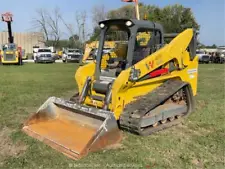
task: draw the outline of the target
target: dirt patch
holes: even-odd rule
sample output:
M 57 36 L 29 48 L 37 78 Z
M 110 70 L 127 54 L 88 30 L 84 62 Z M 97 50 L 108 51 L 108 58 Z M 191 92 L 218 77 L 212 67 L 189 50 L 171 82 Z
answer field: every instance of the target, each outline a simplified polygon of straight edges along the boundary
M 203 100 L 198 100 L 197 103 L 198 106 L 196 108 L 199 110 L 206 107 L 207 103 Z
M 2 162 L 2 161 L 7 158 L 10 157 L 16 157 L 20 155 L 22 153 L 27 149 L 27 146 L 20 142 L 14 144 L 10 138 L 10 134 L 14 131 L 6 127 L 2 129 L 0 131 L 0 162 L 0 166 Z
M 125 147 L 123 144 L 119 143 L 112 145 L 106 147 L 106 150 L 119 149 L 124 149 Z
M 204 168 L 204 165 L 202 161 L 198 159 L 194 159 L 190 162 L 193 164 L 197 167 L 200 168 Z
M 0 91 L 0 97 L 2 97 L 6 96 L 6 93 L 1 93 Z

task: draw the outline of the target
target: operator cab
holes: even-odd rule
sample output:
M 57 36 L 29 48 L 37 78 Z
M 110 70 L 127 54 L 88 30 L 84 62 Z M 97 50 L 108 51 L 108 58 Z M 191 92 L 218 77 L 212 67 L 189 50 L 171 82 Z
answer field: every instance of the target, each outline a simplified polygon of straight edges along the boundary
M 122 71 L 134 65 L 145 58 L 153 53 L 163 46 L 164 42 L 163 39 L 164 39 L 161 25 L 152 22 L 146 21 L 135 20 L 121 19 L 117 19 L 113 20 L 106 20 L 99 23 L 101 30 L 100 34 L 99 45 L 96 59 L 95 78 L 92 86 L 91 83 L 92 78 L 88 77 L 82 90 L 79 103 L 83 103 L 85 98 L 88 94 L 92 100 L 102 101 L 104 102 L 103 109 L 108 110 L 112 95 L 112 86 L 117 76 L 119 76 Z M 107 53 L 104 52 L 104 47 L 107 41 L 113 41 L 117 44 L 114 49 Z M 94 92 L 89 93 L 90 91 L 90 86 Z
M 3 51 L 7 51 L 10 50 L 11 51 L 16 50 L 17 46 L 17 45 L 13 43 L 10 43 L 2 45 L 2 49 Z
M 133 20 L 123 19 L 116 19 L 114 20 L 106 20 L 99 23 L 101 29 L 99 45 L 97 56 L 96 73 L 95 75 L 97 80 L 104 79 L 109 79 L 113 80 L 124 70 L 130 67 L 156 51 L 163 46 L 163 31 L 161 25 L 148 21 Z M 111 52 L 107 53 L 103 52 L 105 41 L 115 41 L 117 45 Z
M 95 80 L 92 87 L 96 94 L 100 94 L 105 96 L 104 98 L 97 96 L 93 95 L 91 96 L 93 100 L 104 100 L 105 106 L 106 104 L 105 110 L 106 109 L 111 97 L 111 88 L 113 83 L 117 76 L 119 76 L 122 71 L 134 65 L 146 57 L 150 55 L 162 47 L 163 43 L 164 43 L 162 29 L 161 25 L 152 22 L 146 21 L 135 20 L 121 19 L 116 19 L 114 20 L 106 20 L 99 23 L 101 30 L 98 50 L 96 59 Z M 116 46 L 114 49 L 107 53 L 104 52 L 105 41 L 112 41 L 116 42 Z

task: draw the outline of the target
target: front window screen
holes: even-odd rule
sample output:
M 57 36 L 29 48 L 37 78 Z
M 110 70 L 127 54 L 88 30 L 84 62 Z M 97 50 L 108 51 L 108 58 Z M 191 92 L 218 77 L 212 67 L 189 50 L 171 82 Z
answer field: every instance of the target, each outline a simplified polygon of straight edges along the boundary
M 104 46 L 107 46 L 107 42 L 108 43 L 114 44 L 112 48 L 105 48 L 102 53 L 101 62 L 101 73 L 102 75 L 111 76 L 118 76 L 119 73 L 117 72 L 121 72 L 122 69 L 125 69 L 127 54 L 128 43 L 129 35 L 129 28 L 128 30 L 125 26 L 123 27 L 113 25 L 111 26 L 110 26 L 106 32 L 105 37 Z

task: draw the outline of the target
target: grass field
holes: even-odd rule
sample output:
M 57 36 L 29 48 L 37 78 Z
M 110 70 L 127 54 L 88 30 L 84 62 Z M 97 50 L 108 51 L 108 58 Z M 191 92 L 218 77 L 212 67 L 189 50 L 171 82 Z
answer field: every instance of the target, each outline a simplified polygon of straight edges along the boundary
M 215 65 L 211 64 L 205 65 L 200 65 L 199 74 L 199 81 L 196 111 L 189 116 L 182 124 L 172 128 L 147 137 L 141 137 L 125 132 L 123 133 L 124 137 L 123 141 L 114 149 L 107 150 L 100 152 L 89 154 L 89 156 L 79 161 L 75 161 L 70 159 L 50 148 L 46 145 L 29 137 L 21 132 L 22 122 L 32 113 L 50 96 L 62 96 L 67 98 L 75 92 L 76 88 L 76 84 L 74 80 L 74 73 L 77 66 L 74 64 L 42 64 L 38 65 L 34 64 L 26 64 L 22 67 L 10 66 L 0 67 L 0 159 L 0 168 L 72 168 L 80 167 L 85 168 L 119 168 L 123 167 L 144 168 L 175 168 L 179 169 L 184 168 L 198 168 L 221 169 L 225 167 L 225 142 L 224 93 L 225 89 L 224 87 L 225 73 L 224 65 Z

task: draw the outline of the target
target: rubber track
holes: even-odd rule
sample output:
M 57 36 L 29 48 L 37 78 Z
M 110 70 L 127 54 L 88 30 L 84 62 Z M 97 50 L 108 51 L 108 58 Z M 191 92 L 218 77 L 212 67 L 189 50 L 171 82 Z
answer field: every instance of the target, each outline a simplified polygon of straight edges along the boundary
M 138 98 L 134 101 L 128 104 L 125 108 L 123 113 L 120 118 L 119 125 L 120 123 L 120 128 L 127 131 L 141 135 L 148 135 L 164 129 L 175 125 L 181 122 L 180 121 L 179 119 L 163 124 L 161 124 L 156 127 L 150 127 L 143 129 L 141 129 L 139 123 L 140 125 L 141 118 L 147 114 L 147 113 L 155 108 L 161 104 L 162 104 L 171 97 L 178 91 L 188 85 L 188 84 L 179 80 L 168 80 L 165 82 L 150 93 Z

